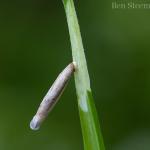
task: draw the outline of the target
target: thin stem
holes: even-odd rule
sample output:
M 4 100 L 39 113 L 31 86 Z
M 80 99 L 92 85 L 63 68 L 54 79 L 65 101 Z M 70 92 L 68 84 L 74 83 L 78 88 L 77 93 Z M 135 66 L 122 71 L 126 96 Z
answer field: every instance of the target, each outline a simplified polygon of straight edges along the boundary
M 73 62 L 74 60 L 77 64 L 77 70 L 75 73 L 75 82 L 78 100 L 79 111 L 81 123 L 83 137 L 84 143 L 84 149 L 87 150 L 102 150 L 106 149 L 104 147 L 102 135 L 100 129 L 99 123 L 97 115 L 96 110 L 92 96 L 90 85 L 90 81 L 85 55 L 81 37 L 80 30 L 76 13 L 73 0 L 63 0 L 65 11 L 66 13 L 71 42 L 72 50 Z

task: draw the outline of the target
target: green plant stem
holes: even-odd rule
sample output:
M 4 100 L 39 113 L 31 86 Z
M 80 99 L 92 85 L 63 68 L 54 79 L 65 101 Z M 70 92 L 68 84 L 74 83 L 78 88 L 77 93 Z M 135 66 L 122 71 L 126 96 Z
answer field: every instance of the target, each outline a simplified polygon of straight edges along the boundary
M 102 150 L 106 149 L 104 147 L 102 135 L 100 129 L 99 123 L 97 115 L 96 110 L 92 96 L 90 85 L 90 81 L 87 66 L 84 50 L 81 37 L 80 30 L 76 13 L 73 0 L 63 0 L 65 11 L 66 13 L 71 42 L 72 50 L 73 61 L 77 63 L 77 70 L 75 73 L 75 82 L 78 100 L 79 111 L 81 123 L 83 137 L 84 145 L 84 149 L 87 150 Z

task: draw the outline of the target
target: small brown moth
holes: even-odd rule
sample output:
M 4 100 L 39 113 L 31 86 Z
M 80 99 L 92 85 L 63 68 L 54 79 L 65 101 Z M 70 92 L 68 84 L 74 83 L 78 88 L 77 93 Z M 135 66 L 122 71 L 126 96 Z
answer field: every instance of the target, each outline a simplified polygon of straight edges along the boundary
M 47 116 L 59 99 L 59 98 L 63 92 L 71 76 L 76 69 L 76 64 L 77 63 L 73 62 L 69 64 L 59 75 L 53 84 L 44 98 L 41 103 L 37 111 L 36 115 L 35 115 L 30 123 L 30 128 L 33 130 L 37 130 L 41 127 L 40 126 Z

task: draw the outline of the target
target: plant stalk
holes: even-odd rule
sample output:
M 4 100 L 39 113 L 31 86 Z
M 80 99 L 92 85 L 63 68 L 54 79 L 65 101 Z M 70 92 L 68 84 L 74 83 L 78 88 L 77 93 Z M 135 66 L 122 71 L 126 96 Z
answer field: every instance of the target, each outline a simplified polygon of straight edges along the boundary
M 80 30 L 76 13 L 73 0 L 63 0 L 63 2 L 66 14 L 69 31 L 71 43 L 73 61 L 76 62 L 77 66 L 77 70 L 75 73 L 75 82 L 77 95 L 78 101 L 78 105 L 80 118 L 84 145 L 84 150 L 105 150 L 102 136 L 98 119 L 96 110 L 92 96 L 90 85 L 90 80 L 85 56 L 82 41 Z

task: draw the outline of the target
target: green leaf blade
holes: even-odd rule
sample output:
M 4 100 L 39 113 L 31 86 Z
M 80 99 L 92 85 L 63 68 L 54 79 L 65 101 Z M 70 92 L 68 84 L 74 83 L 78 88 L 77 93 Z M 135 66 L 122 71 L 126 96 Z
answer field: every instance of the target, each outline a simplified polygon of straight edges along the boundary
M 87 150 L 105 150 L 102 136 L 100 128 L 96 110 L 93 99 L 90 86 L 90 80 L 87 66 L 86 57 L 85 57 L 83 45 L 79 26 L 77 17 L 74 5 L 73 0 L 63 0 L 63 2 L 66 14 L 69 31 L 71 43 L 73 60 L 77 65 L 77 69 L 75 73 L 75 81 L 76 89 L 78 100 L 79 111 L 81 123 L 82 132 L 84 143 L 84 149 Z

